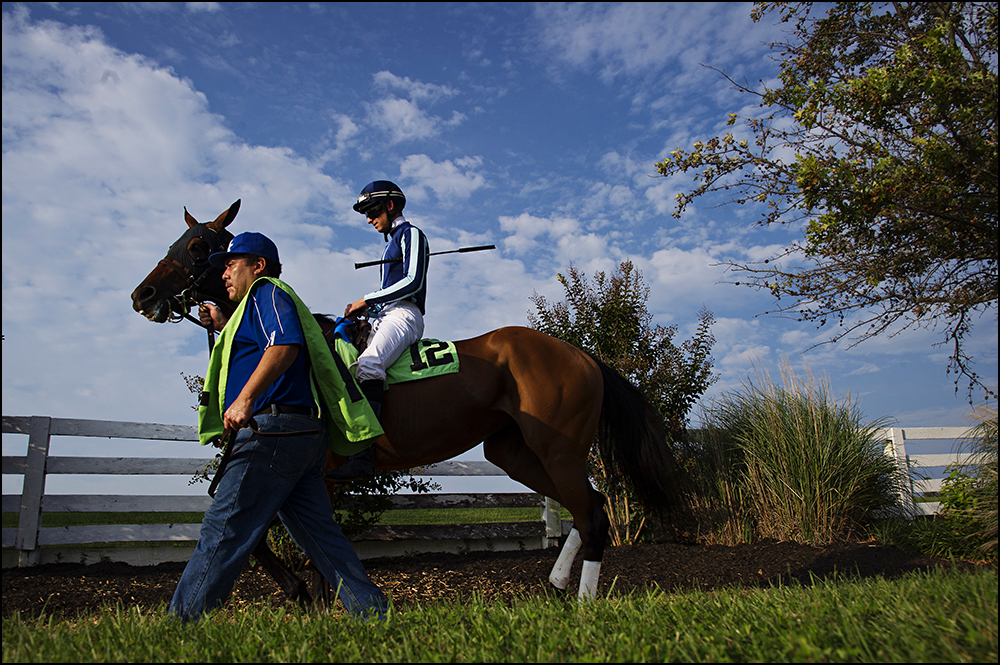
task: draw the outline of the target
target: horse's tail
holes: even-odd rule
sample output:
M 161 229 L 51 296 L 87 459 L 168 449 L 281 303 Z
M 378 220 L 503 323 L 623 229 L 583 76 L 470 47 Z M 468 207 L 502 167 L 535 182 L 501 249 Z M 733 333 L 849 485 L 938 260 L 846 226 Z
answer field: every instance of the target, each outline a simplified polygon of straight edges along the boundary
M 591 355 L 601 370 L 604 384 L 603 404 L 598 429 L 598 447 L 606 469 L 615 477 L 611 480 L 625 485 L 646 508 L 658 512 L 671 512 L 681 507 L 683 500 L 683 476 L 679 465 L 666 440 L 662 418 L 637 388 L 614 369 Z

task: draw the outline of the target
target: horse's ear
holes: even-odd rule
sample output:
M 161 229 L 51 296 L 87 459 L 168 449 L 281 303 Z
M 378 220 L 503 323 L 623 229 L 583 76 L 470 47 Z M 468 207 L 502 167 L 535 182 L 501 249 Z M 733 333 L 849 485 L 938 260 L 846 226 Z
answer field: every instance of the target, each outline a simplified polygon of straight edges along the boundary
M 190 228 L 198 224 L 197 220 L 188 212 L 185 205 L 184 210 L 184 214 L 185 220 L 189 228 Z
M 235 218 L 240 208 L 241 203 L 241 199 L 239 199 L 232 204 L 228 210 L 221 214 L 214 221 L 207 224 L 207 226 L 217 232 L 227 227 Z

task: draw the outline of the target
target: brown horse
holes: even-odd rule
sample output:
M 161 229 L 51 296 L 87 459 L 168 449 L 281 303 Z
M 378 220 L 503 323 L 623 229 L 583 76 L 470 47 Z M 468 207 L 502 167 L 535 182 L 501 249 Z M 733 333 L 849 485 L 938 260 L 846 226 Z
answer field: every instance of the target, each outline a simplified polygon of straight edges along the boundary
M 661 419 L 633 385 L 599 360 L 566 343 L 529 328 L 507 327 L 456 343 L 461 369 L 456 373 L 394 385 L 386 392 L 381 421 L 386 435 L 377 441 L 375 460 L 379 470 L 400 470 L 447 460 L 483 443 L 485 458 L 505 471 L 511 478 L 567 507 L 575 522 L 549 579 L 556 588 L 566 590 L 570 565 L 581 548 L 584 561 L 579 591 L 580 598 L 595 595 L 609 523 L 604 511 L 605 497 L 590 485 L 587 469 L 588 455 L 596 435 L 605 465 L 651 510 L 670 509 L 678 504 L 677 466 L 665 442 Z M 195 302 L 208 300 L 232 308 L 219 274 L 209 267 L 207 255 L 226 247 L 232 236 L 226 229 L 239 209 L 239 200 L 212 222 L 201 225 L 184 209 L 189 228 L 132 294 L 133 308 L 155 322 L 181 319 Z M 344 460 L 331 453 L 326 468 L 333 468 Z M 330 326 L 330 320 L 317 315 L 323 326 Z

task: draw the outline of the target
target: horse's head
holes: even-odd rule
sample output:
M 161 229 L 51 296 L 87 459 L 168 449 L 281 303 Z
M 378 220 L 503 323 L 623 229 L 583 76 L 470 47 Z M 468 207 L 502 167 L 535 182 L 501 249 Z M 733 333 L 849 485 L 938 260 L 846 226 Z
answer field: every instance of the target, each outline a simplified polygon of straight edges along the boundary
M 238 200 L 213 221 L 205 224 L 199 223 L 184 207 L 184 214 L 188 229 L 168 250 L 166 255 L 132 293 L 133 308 L 150 320 L 159 323 L 178 320 L 186 315 L 194 303 L 208 300 L 224 306 L 231 305 L 229 298 L 221 278 L 222 270 L 211 266 L 207 258 L 213 253 L 225 250 L 234 235 L 225 229 L 234 219 L 242 202 Z

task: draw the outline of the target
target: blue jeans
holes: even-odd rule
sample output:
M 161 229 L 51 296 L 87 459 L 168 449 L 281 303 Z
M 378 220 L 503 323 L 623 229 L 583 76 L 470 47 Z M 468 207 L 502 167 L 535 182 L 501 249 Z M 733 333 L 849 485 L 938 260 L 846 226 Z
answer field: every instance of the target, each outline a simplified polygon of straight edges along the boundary
M 185 568 L 169 606 L 169 613 L 185 621 L 197 619 L 225 602 L 256 545 L 263 538 L 276 513 L 292 537 L 330 584 L 347 610 L 358 617 L 383 616 L 388 608 L 385 596 L 369 578 L 356 552 L 333 519 L 331 503 L 322 476 L 328 441 L 324 421 L 305 415 L 283 414 L 255 416 L 259 432 L 292 432 L 320 429 L 319 435 L 259 436 L 247 428 L 238 432 L 233 454 L 218 485 L 214 502 L 205 514 L 196 548 Z

